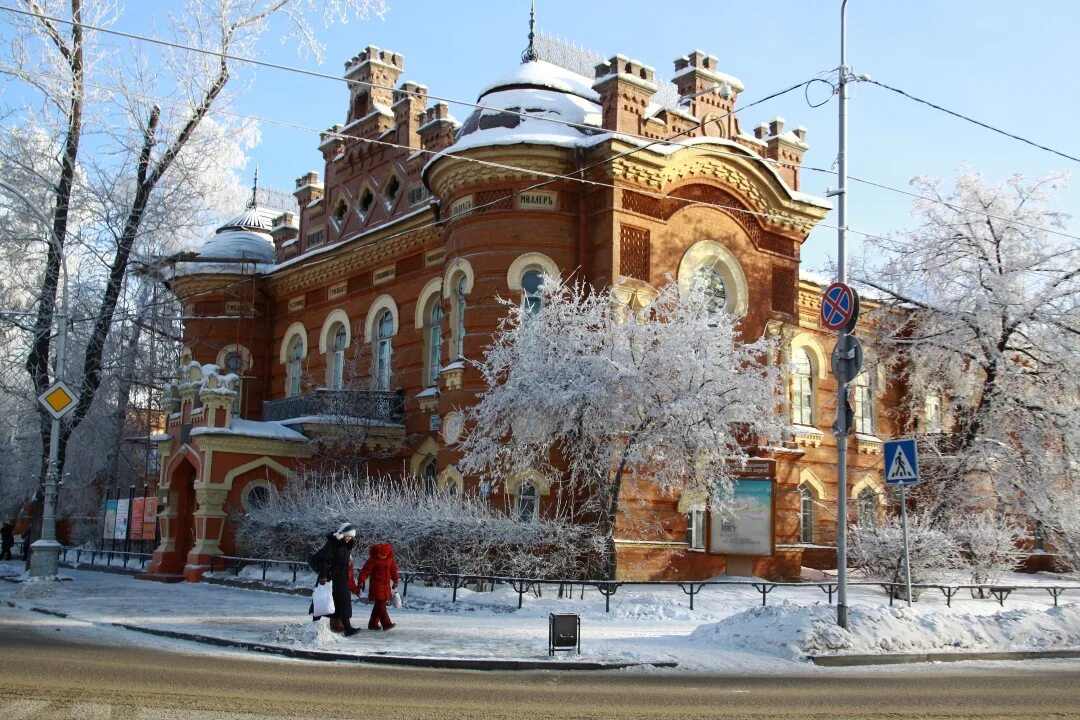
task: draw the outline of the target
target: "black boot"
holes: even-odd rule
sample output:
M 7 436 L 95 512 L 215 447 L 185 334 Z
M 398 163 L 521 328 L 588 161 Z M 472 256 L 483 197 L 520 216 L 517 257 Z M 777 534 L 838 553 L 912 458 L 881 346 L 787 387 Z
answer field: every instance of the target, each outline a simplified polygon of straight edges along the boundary
M 360 632 L 362 629 L 352 626 L 350 622 L 346 622 L 344 632 L 344 636 L 350 637 Z

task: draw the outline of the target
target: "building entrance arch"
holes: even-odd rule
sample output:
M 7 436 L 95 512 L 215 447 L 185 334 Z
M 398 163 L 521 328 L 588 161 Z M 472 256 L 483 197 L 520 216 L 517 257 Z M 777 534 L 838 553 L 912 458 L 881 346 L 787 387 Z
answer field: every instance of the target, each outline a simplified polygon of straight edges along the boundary
M 162 575 L 182 575 L 188 553 L 195 544 L 195 525 L 193 516 L 197 506 L 195 486 L 199 473 L 198 468 L 187 455 L 177 458 L 168 471 L 168 497 L 163 508 L 159 511 L 160 543 L 154 554 L 150 573 Z

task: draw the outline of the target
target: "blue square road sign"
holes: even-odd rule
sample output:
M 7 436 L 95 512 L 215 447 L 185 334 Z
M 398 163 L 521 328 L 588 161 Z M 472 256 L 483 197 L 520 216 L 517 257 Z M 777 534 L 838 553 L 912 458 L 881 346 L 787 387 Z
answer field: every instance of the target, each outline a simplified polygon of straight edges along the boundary
M 895 439 L 885 441 L 884 448 L 885 480 L 886 484 L 913 484 L 919 482 L 919 475 L 917 451 L 914 439 Z

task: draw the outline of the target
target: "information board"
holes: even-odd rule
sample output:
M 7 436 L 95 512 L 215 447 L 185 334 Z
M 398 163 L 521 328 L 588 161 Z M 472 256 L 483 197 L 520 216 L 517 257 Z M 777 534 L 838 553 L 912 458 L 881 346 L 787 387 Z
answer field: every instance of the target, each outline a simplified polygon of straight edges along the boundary
M 733 514 L 711 514 L 710 549 L 711 553 L 741 555 L 771 555 L 773 551 L 772 522 L 773 480 L 751 480 L 743 479 L 733 482 Z

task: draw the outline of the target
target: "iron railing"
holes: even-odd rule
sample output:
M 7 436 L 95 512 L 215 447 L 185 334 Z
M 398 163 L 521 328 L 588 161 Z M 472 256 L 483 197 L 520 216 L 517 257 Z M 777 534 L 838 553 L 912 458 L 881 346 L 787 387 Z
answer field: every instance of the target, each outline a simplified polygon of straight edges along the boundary
M 262 417 L 263 421 L 280 421 L 312 416 L 335 416 L 401 424 L 404 420 L 404 395 L 402 391 L 366 391 L 318 389 L 313 394 L 301 395 L 263 402 Z

